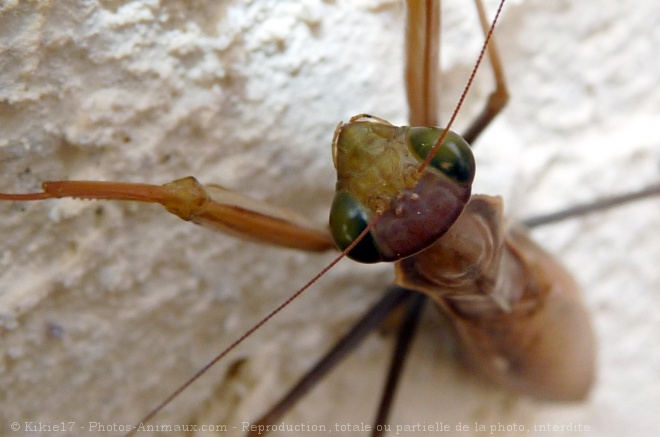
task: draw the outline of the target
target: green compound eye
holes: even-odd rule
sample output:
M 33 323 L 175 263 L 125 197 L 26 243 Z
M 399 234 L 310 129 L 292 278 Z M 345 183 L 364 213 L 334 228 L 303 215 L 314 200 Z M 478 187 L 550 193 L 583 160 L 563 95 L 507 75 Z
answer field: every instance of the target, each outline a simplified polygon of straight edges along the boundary
M 449 131 L 443 141 L 442 145 L 430 162 L 430 165 L 457 182 L 464 184 L 468 184 L 473 181 L 475 173 L 475 161 L 469 144 L 460 136 L 452 131 Z M 410 146 L 414 151 L 422 160 L 426 158 L 445 129 L 425 127 L 410 127 L 408 135 L 408 142 Z
M 334 241 L 341 250 L 345 250 L 363 231 L 367 227 L 369 220 L 365 210 L 355 197 L 346 192 L 339 192 L 335 196 L 331 209 L 329 222 Z M 381 261 L 381 256 L 372 236 L 369 232 L 349 253 L 348 257 L 356 261 L 364 263 L 375 263 Z

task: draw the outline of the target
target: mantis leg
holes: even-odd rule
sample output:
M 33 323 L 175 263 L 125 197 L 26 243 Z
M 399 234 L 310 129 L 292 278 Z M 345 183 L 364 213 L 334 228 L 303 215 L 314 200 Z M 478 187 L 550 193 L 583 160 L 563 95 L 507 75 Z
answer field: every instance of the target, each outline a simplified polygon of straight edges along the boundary
M 440 27 L 440 1 L 426 1 L 424 2 L 408 2 L 406 33 L 406 66 L 405 70 L 406 88 L 410 111 L 410 125 L 415 126 L 439 126 L 438 102 L 439 88 L 438 82 Z M 501 60 L 492 35 L 487 49 L 494 76 L 495 86 L 479 115 L 475 118 L 462 136 L 471 145 L 508 103 L 509 96 Z M 482 0 L 475 0 L 484 35 L 489 33 L 490 23 L 486 15 Z
M 28 194 L 8 194 L 0 193 L 0 200 L 26 201 L 65 197 L 98 200 L 119 200 L 161 204 L 171 213 L 187 221 L 228 233 L 240 238 L 267 244 L 310 251 L 325 251 L 335 247 L 328 230 L 320 228 L 293 211 L 258 202 L 240 194 L 217 185 L 202 186 L 194 177 L 187 177 L 162 185 L 154 185 L 134 183 L 84 181 L 51 181 L 42 183 L 43 192 Z
M 625 194 L 570 207 L 556 212 L 528 218 L 522 221 L 522 224 L 529 228 L 550 224 L 564 220 L 604 210 L 628 203 L 653 197 L 660 195 L 660 184 L 656 184 L 645 188 L 641 190 Z
M 383 430 L 386 429 L 383 425 L 387 424 L 392 404 L 408 354 L 417 330 L 424 306 L 428 299 L 427 296 L 420 293 L 415 293 L 410 303 L 404 320 L 399 328 L 399 332 L 394 351 L 391 358 L 388 374 L 377 413 L 374 423 L 372 436 L 377 437 L 384 434 Z
M 393 288 L 387 293 L 369 310 L 355 324 L 344 337 L 343 337 L 317 362 L 315 366 L 311 369 L 266 413 L 253 423 L 258 430 L 259 426 L 278 423 L 283 415 L 287 412 L 298 402 L 320 381 L 358 346 L 359 346 L 369 333 L 379 326 L 384 319 L 397 307 L 410 300 L 411 292 L 401 288 Z M 255 433 L 247 436 L 258 435 L 257 430 Z

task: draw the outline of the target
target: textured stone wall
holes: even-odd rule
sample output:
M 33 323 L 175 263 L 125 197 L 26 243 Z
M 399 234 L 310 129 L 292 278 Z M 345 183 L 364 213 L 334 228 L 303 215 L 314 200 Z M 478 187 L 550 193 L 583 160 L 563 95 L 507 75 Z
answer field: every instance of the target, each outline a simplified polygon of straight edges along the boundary
M 335 184 L 329 145 L 336 123 L 363 111 L 405 124 L 406 111 L 402 85 L 402 8 L 397 1 L 158 2 L 146 1 L 88 2 L 65 0 L 54 2 L 4 2 L 0 10 L 0 191 L 35 191 L 43 179 L 88 179 L 163 183 L 189 174 L 296 210 L 324 224 Z M 83 435 L 89 423 L 129 425 L 325 265 L 332 257 L 259 247 L 186 224 L 151 205 L 64 200 L 28 204 L 0 203 L 0 364 L 0 387 L 5 398 L 0 421 L 4 432 L 12 422 L 75 423 L 75 434 Z M 653 0 L 624 5 L 617 1 L 586 2 L 510 1 L 497 32 L 512 95 L 511 104 L 478 144 L 477 192 L 504 195 L 511 216 L 517 219 L 658 182 L 660 157 L 658 59 L 660 12 Z M 648 435 L 657 425 L 651 406 L 660 404 L 656 376 L 660 361 L 657 344 L 660 274 L 658 270 L 660 217 L 657 199 L 541 229 L 534 234 L 574 272 L 593 316 L 599 343 L 599 379 L 590 400 L 577 406 L 548 405 L 502 393 L 466 372 L 454 361 L 447 332 L 431 310 L 394 411 L 393 424 L 449 424 L 453 435 L 475 435 L 475 421 L 489 427 L 523 425 L 535 436 L 534 425 L 588 425 L 592 431 L 565 435 Z M 189 390 L 156 420 L 160 424 L 226 424 L 231 427 L 252 419 L 287 386 L 375 299 L 392 278 L 389 266 L 357 266 L 345 261 Z M 371 422 L 390 345 L 388 338 L 374 336 L 286 421 L 330 426 Z M 471 3 L 454 1 L 446 6 L 443 54 L 443 109 L 450 110 L 465 81 L 482 40 Z M 487 67 L 477 82 L 460 121 L 464 125 L 490 89 Z M 468 432 L 455 433 L 458 424 L 469 426 Z

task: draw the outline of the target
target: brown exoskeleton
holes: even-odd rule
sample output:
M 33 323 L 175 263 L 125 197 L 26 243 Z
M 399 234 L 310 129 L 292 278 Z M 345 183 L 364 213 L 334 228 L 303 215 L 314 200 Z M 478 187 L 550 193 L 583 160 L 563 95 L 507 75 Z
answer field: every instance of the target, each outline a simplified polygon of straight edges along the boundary
M 55 225 L 46 225 L 55 227 L 51 234 L 60 237 L 60 241 L 55 243 L 49 241 L 39 243 L 38 240 L 31 245 L 37 247 L 23 252 L 24 255 L 15 255 L 17 257 L 16 264 L 21 264 L 25 260 L 41 267 L 37 270 L 38 274 L 18 275 L 12 272 L 21 272 L 20 268 L 16 265 L 9 274 L 9 277 L 22 278 L 21 286 L 33 291 L 29 298 L 38 301 L 45 295 L 44 300 L 39 307 L 33 310 L 34 303 L 25 304 L 25 298 L 22 295 L 10 300 L 6 308 L 15 309 L 15 304 L 20 299 L 19 314 L 27 313 L 29 316 L 20 316 L 18 326 L 23 327 L 32 326 L 33 328 L 22 331 L 34 335 L 32 343 L 29 342 L 22 348 L 9 349 L 10 370 L 12 370 L 11 375 L 23 374 L 24 366 L 37 366 L 39 364 L 39 359 L 30 359 L 28 357 L 49 357 L 48 359 L 60 364 L 54 374 L 45 379 L 46 371 L 38 372 L 46 381 L 61 380 L 68 381 L 68 384 L 63 384 L 66 388 L 57 387 L 60 391 L 60 396 L 69 391 L 80 393 L 83 382 L 92 385 L 89 393 L 106 393 L 104 403 L 109 406 L 98 420 L 105 420 L 114 417 L 113 414 L 118 409 L 131 409 L 120 402 L 124 402 L 125 398 L 141 399 L 136 393 L 145 392 L 145 389 L 135 389 L 145 383 L 146 387 L 155 387 L 156 381 L 149 381 L 139 369 L 134 368 L 134 374 L 130 374 L 131 369 L 127 368 L 129 375 L 127 380 L 122 380 L 121 390 L 114 390 L 114 388 L 120 385 L 111 378 L 114 373 L 108 369 L 123 369 L 128 364 L 119 364 L 122 363 L 139 362 L 144 359 L 146 363 L 156 362 L 148 365 L 173 371 L 176 368 L 185 374 L 185 370 L 177 368 L 180 366 L 186 367 L 199 365 L 197 359 L 190 359 L 190 363 L 181 363 L 181 358 L 176 356 L 175 350 L 182 348 L 189 340 L 173 340 L 173 334 L 161 331 L 162 340 L 155 340 L 151 333 L 144 328 L 151 324 L 147 322 L 153 320 L 155 325 L 170 324 L 170 323 L 192 323 L 192 322 L 179 322 L 178 319 L 195 319 L 198 315 L 197 309 L 185 311 L 192 311 L 192 315 L 171 315 L 165 309 L 170 309 L 168 301 L 176 302 L 179 299 L 171 298 L 170 300 L 161 297 L 164 295 L 175 297 L 179 287 L 184 290 L 195 290 L 197 292 L 211 289 L 216 290 L 220 295 L 215 302 L 207 298 L 221 312 L 203 316 L 206 318 L 198 329 L 205 332 L 207 337 L 216 330 L 215 336 L 232 337 L 230 333 L 236 327 L 231 322 L 226 322 L 225 326 L 217 326 L 218 319 L 231 321 L 231 315 L 222 316 L 222 311 L 228 311 L 226 308 L 228 299 L 230 302 L 233 298 L 227 296 L 232 293 L 239 293 L 241 287 L 249 290 L 257 288 L 256 283 L 262 275 L 268 284 L 260 288 L 279 289 L 278 284 L 291 274 L 288 269 L 292 265 L 296 266 L 303 261 L 296 255 L 289 254 L 284 257 L 280 267 L 274 267 L 274 271 L 267 276 L 259 272 L 273 263 L 271 258 L 280 252 L 264 249 L 271 257 L 266 258 L 268 261 L 258 261 L 263 254 L 255 254 L 249 260 L 237 261 L 235 264 L 228 264 L 226 273 L 223 274 L 218 267 L 217 272 L 215 268 L 211 274 L 204 271 L 210 267 L 194 267 L 190 273 L 190 282 L 175 287 L 171 285 L 182 276 L 174 273 L 180 268 L 181 261 L 167 261 L 168 258 L 163 254 L 165 248 L 177 247 L 176 251 L 190 252 L 190 259 L 196 259 L 201 252 L 205 258 L 221 258 L 222 254 L 227 253 L 227 257 L 232 258 L 235 257 L 233 248 L 251 247 L 240 243 L 218 243 L 226 245 L 219 249 L 200 249 L 207 237 L 193 237 L 193 240 L 186 242 L 184 248 L 182 240 L 180 244 L 170 243 L 169 238 L 177 238 L 177 235 L 170 236 L 167 231 L 154 229 L 150 221 L 146 224 L 139 218 L 141 213 L 135 207 L 128 207 L 127 212 L 117 207 L 103 206 L 102 214 L 98 216 L 88 215 L 87 220 L 96 222 L 100 227 L 109 221 L 108 217 L 122 217 L 128 215 L 129 224 L 132 216 L 135 224 L 111 225 L 116 227 L 113 232 L 112 228 L 109 231 L 84 233 L 83 223 L 76 221 L 76 225 L 70 231 L 63 227 L 71 225 L 68 222 L 72 220 L 66 218 L 63 220 L 58 218 L 58 212 L 62 210 L 61 206 L 54 206 L 53 220 L 59 220 Z M 70 127 L 63 136 L 67 140 L 57 151 L 68 156 L 64 161 L 65 164 L 56 164 L 68 168 L 72 151 L 84 155 L 88 152 L 81 146 L 85 144 L 84 135 L 88 124 L 95 126 L 103 125 L 103 118 L 94 117 L 94 111 L 98 108 L 86 106 L 75 119 L 85 121 L 82 116 L 86 111 L 92 112 L 91 120 L 74 126 L 78 126 L 79 131 L 76 131 Z M 115 338 L 114 335 L 129 336 L 125 331 L 123 334 L 111 334 L 113 331 L 121 331 L 126 328 L 132 339 L 144 338 L 144 343 L 137 347 L 134 345 L 131 348 L 135 348 L 136 352 L 130 352 L 134 358 L 125 361 L 120 360 L 122 353 L 128 353 L 129 343 L 123 344 L 123 347 L 110 348 L 107 350 L 114 351 L 112 354 L 112 360 L 104 359 L 99 364 L 97 356 L 103 356 L 106 337 Z M 139 248 L 121 249 L 123 244 L 147 245 L 150 241 L 161 241 L 162 246 L 151 250 L 160 254 L 157 260 L 152 262 L 155 267 L 144 267 L 142 264 L 143 261 L 136 259 L 142 256 L 153 256 L 153 255 L 136 255 L 142 253 Z M 295 191 L 294 194 L 286 194 L 300 182 L 285 184 L 276 193 L 269 196 L 283 198 L 276 201 L 284 200 L 287 203 L 287 195 L 292 205 L 306 202 L 297 202 L 297 197 L 302 196 L 301 191 Z M 88 343 L 86 348 L 77 353 L 71 351 L 76 349 L 66 349 L 70 347 L 70 344 L 76 342 L 81 337 L 100 335 L 101 341 L 92 341 L 91 345 Z M 139 285 L 137 288 L 143 290 L 137 295 L 142 297 L 137 303 L 116 303 L 127 296 L 121 291 L 128 290 L 132 284 Z M 259 370 L 259 373 L 266 372 L 262 374 L 262 381 L 257 383 L 257 387 L 252 393 L 260 393 L 258 387 L 268 387 L 269 375 L 279 374 L 280 371 L 274 366 L 265 366 L 266 370 Z M 233 362 L 236 373 L 243 375 L 250 370 L 257 360 L 240 361 L 237 357 Z M 54 172 L 45 175 L 41 170 L 39 164 L 32 164 L 34 157 L 30 160 L 34 176 L 26 176 L 30 182 L 53 176 Z M 282 170 L 277 170 L 275 167 L 267 167 L 263 179 L 256 178 L 256 181 L 250 182 L 254 190 L 263 188 L 264 183 L 258 183 L 259 181 L 269 180 L 272 173 L 280 173 Z M 39 395 L 39 383 L 12 386 L 18 388 L 18 393 L 32 393 L 38 397 L 44 397 L 44 395 Z M 162 279 L 155 279 L 154 291 L 143 287 L 143 284 L 147 282 L 142 276 L 147 275 L 148 270 L 156 271 Z M 163 352 L 153 354 L 150 361 L 146 353 L 152 347 L 158 350 L 160 342 L 168 343 L 167 346 L 161 346 L 165 349 L 172 349 L 172 358 L 165 358 Z M 145 319 L 137 319 L 130 311 L 136 311 L 143 306 L 150 307 L 150 302 L 153 306 L 151 308 L 160 308 L 151 310 L 150 316 Z M 89 253 L 94 254 L 96 251 L 101 251 L 106 245 L 111 244 L 112 255 L 101 256 L 95 260 L 88 260 Z M 180 297 L 181 302 L 171 305 L 187 307 L 198 305 L 203 306 L 198 300 L 196 304 L 192 303 L 192 297 Z M 236 157 L 231 164 L 224 164 L 220 169 L 224 169 L 226 174 L 229 170 L 240 173 L 241 169 L 236 170 L 236 162 L 241 162 L 242 157 Z M 72 177 L 88 171 L 89 162 L 94 162 L 94 152 L 91 157 L 85 155 L 86 166 L 81 168 L 76 172 L 71 172 Z M 102 130 L 95 131 L 101 140 L 99 143 L 105 145 L 107 143 L 110 145 L 105 147 L 113 147 L 117 139 L 111 137 L 107 139 L 101 135 Z M 59 304 L 65 307 L 70 307 L 70 315 L 64 315 L 67 312 L 53 313 L 53 306 Z M 178 137 L 180 133 L 182 138 L 185 131 L 197 132 L 197 123 L 188 128 L 185 128 L 180 132 L 175 129 L 173 137 Z M 272 355 L 286 354 L 286 349 L 277 353 L 274 351 L 263 350 L 262 346 L 260 352 L 262 357 L 270 357 Z M 19 241 L 27 248 L 26 238 L 36 238 L 33 234 L 37 231 L 31 231 L 27 226 L 24 232 L 31 235 L 26 235 Z M 100 281 L 96 285 L 81 286 L 81 283 L 86 283 L 88 276 L 97 276 Z M 177 156 L 177 152 L 174 152 L 174 158 L 182 158 L 186 165 L 193 166 L 191 162 L 201 158 L 190 158 L 186 156 Z M 304 334 L 312 339 L 306 341 L 314 342 L 314 337 L 320 328 L 308 328 L 311 331 Z M 36 250 L 50 245 L 55 245 L 54 252 L 46 256 L 43 250 Z M 119 237 L 120 233 L 130 232 L 133 227 L 138 234 L 134 237 Z M 366 109 L 355 102 L 348 114 Z M 249 144 L 257 141 L 252 139 L 254 132 L 247 132 L 243 134 Z M 137 177 L 137 174 L 132 178 L 130 169 L 126 171 L 127 179 L 144 180 L 144 177 Z M 119 124 L 111 124 L 110 132 L 122 132 Z M 93 307 L 93 312 L 86 312 L 91 310 L 76 307 L 84 302 Z M 38 348 L 34 352 L 31 352 L 33 345 L 36 345 L 43 341 L 45 350 Z M 92 412 L 88 416 L 73 416 L 79 420 L 80 417 L 85 417 L 91 420 L 97 410 L 91 407 Z M 238 393 L 243 393 L 241 384 L 245 384 L 241 378 L 236 384 L 239 384 L 235 389 Z M 272 301 L 256 304 L 261 308 L 272 307 Z M 216 180 L 227 176 L 210 176 L 211 169 L 209 168 L 209 176 L 203 179 Z M 338 119 L 346 116 L 346 113 L 333 118 L 324 114 L 325 117 L 331 118 L 332 124 Z M 470 391 L 463 388 L 456 388 L 454 395 Z M 217 143 L 220 138 L 217 134 L 212 134 L 207 137 L 212 138 Z M 318 308 L 321 304 L 312 305 L 315 310 L 319 310 L 323 316 L 324 308 Z M 247 93 L 248 101 L 256 97 L 253 91 Z M 123 260 L 114 260 L 117 251 L 122 254 Z M 349 311 L 360 312 L 355 308 L 348 309 L 345 316 L 347 319 L 350 316 Z M 366 299 L 366 298 L 348 298 L 350 305 L 355 305 L 355 299 Z M 241 295 L 248 303 L 255 299 L 249 297 L 249 295 Z M 167 373 L 167 371 L 160 373 L 154 369 L 154 378 Z M 48 389 L 48 384 L 41 384 L 50 393 L 56 392 L 53 388 Z M 374 89 L 380 90 L 387 87 L 382 82 Z M 115 234 L 117 239 L 126 238 L 127 243 L 115 242 Z M 101 176 L 104 179 L 119 179 L 106 174 Z M 97 208 L 98 204 L 86 204 L 86 208 Z M 364 280 L 363 274 L 354 274 L 356 279 Z M 292 371 L 283 373 L 292 373 L 287 375 L 290 380 L 297 372 Z M 320 147 L 325 150 L 321 152 L 326 154 L 325 158 L 330 157 L 327 148 Z M 108 309 L 105 315 L 104 305 L 117 305 Z M 183 139 L 175 138 L 171 143 L 181 143 Z M 496 399 L 504 395 L 498 392 L 492 396 Z M 98 273 L 95 275 L 82 272 L 93 271 L 95 268 Z M 262 344 L 268 344 L 270 341 L 268 338 L 262 339 Z M 148 165 L 150 165 L 150 158 L 141 158 Z M 98 383 L 93 376 L 96 372 L 104 378 L 96 378 Z M 176 234 L 193 232 L 183 230 L 174 232 Z M 478 405 L 488 405 L 486 401 L 477 401 Z M 456 397 L 447 393 L 445 395 L 449 400 Z M 138 153 L 137 155 L 128 155 L 127 161 L 131 162 L 130 156 L 143 156 Z M 139 133 L 129 143 L 139 140 Z M 566 205 L 569 202 L 555 203 L 556 206 Z M 56 417 L 59 414 L 55 408 L 51 410 Z M 277 349 L 293 346 L 271 346 Z M 153 177 L 154 182 L 159 182 L 161 177 Z M 272 163 L 272 154 L 265 160 Z M 168 220 L 167 226 L 177 226 Z M 18 214 L 18 217 L 22 222 L 24 215 Z M 268 55 L 272 54 L 266 51 L 270 48 L 266 45 L 265 51 Z M 51 273 L 51 269 L 64 273 Z M 174 414 L 180 414 L 186 416 L 186 412 L 178 412 Z M 273 46 L 272 50 L 277 53 L 277 46 Z M 205 171 L 194 173 L 203 176 Z M 323 305 L 333 306 L 324 300 Z M 250 394 L 245 396 L 248 399 L 256 394 Z M 194 261 L 186 261 L 182 263 L 186 265 Z M 204 254 L 205 250 L 210 250 L 212 253 Z M 237 92 L 237 97 L 246 97 Z M 100 270 L 97 268 L 100 264 L 104 264 Z M 232 284 L 236 282 L 243 285 L 238 286 Z M 94 296 L 104 296 L 105 298 L 94 298 Z M 225 385 L 221 391 L 226 394 Z M 381 112 L 367 108 L 371 112 Z M 186 142 L 196 142 L 186 138 Z M 546 208 L 538 208 L 542 213 Z M 63 373 L 63 375 L 70 375 L 69 377 L 58 376 Z M 296 159 L 296 155 L 287 159 Z M 236 324 L 242 323 L 242 321 L 232 322 Z M 265 334 L 277 337 L 277 334 Z M 180 342 L 178 346 L 171 342 Z M 269 364 L 269 358 L 263 358 Z M 288 73 L 295 76 L 295 71 Z M 126 130 L 131 132 L 131 125 Z M 311 198 L 316 197 L 314 194 L 308 196 Z M 345 305 L 347 298 L 342 299 Z M 313 319 L 317 319 L 319 316 L 312 316 Z M 301 106 L 304 106 L 304 102 L 299 102 Z M 278 108 L 270 108 L 271 112 Z M 39 232 L 41 234 L 47 232 L 44 230 Z M 40 410 L 48 410 L 48 408 L 40 408 Z M 515 409 L 512 417 L 516 417 Z M 222 114 L 225 115 L 228 110 L 225 110 Z M 76 135 L 76 133 L 82 131 L 82 134 Z M 98 345 L 96 349 L 90 346 Z M 228 275 L 234 276 L 232 278 L 227 278 Z M 163 299 L 163 301 L 156 301 L 156 299 Z M 17 403 L 20 404 L 22 400 L 19 399 Z M 451 417 L 457 416 L 447 413 Z M 378 282 L 376 279 L 372 279 L 373 282 Z M 458 387 L 467 387 L 459 384 Z M 232 151 L 227 155 L 232 156 Z M 98 355 L 93 351 L 98 350 Z M 50 164 L 50 160 L 44 160 Z M 103 169 L 101 163 L 98 166 Z M 329 191 L 325 193 L 327 198 Z M 30 278 L 31 282 L 24 278 Z M 76 294 L 75 290 L 81 290 Z M 303 344 L 305 335 L 301 341 Z M 422 383 L 424 387 L 428 383 Z M 417 392 L 421 391 L 421 388 L 417 389 Z M 128 394 L 134 390 L 134 394 Z M 52 405 L 46 401 L 46 405 Z M 261 119 L 260 122 L 268 121 Z M 131 164 L 134 168 L 138 166 Z M 171 319 L 177 319 L 176 321 L 171 321 Z M 302 364 L 297 365 L 304 368 Z M 92 226 L 93 222 L 87 225 Z M 295 316 L 292 323 L 295 323 Z M 83 352 L 86 350 L 92 353 Z M 29 208 L 39 208 L 31 206 Z M 131 250 L 136 250 L 131 254 Z M 213 310 L 208 310 L 211 314 Z M 199 361 L 203 361 L 200 356 Z M 213 375 L 208 378 L 213 379 Z M 240 276 L 241 279 L 235 279 Z M 251 190 L 250 186 L 247 191 Z

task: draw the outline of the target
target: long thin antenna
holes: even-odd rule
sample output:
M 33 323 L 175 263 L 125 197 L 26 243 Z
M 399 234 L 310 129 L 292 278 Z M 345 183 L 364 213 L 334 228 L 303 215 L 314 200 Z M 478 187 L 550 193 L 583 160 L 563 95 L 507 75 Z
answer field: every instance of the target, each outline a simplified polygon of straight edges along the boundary
M 136 424 L 132 426 L 131 430 L 124 436 L 129 437 L 135 435 L 138 431 L 141 424 L 149 422 L 164 408 L 219 361 L 260 328 L 292 302 L 296 299 L 350 252 L 366 235 L 375 225 L 382 215 L 377 213 L 371 221 L 358 237 L 340 254 L 310 280 L 263 318 L 201 368 L 195 374 L 182 384 L 175 390 L 164 400 L 154 408 Z
M 129 437 L 135 435 L 139 429 L 140 425 L 150 421 L 164 408 L 219 361 L 260 328 L 287 306 L 296 299 L 351 251 L 365 236 L 374 226 L 381 217 L 381 213 L 377 213 L 369 224 L 355 240 L 338 256 L 309 281 L 242 335 L 217 355 L 153 409 L 132 428 L 125 436 Z M 496 24 L 504 4 L 505 0 L 501 0 L 484 42 L 482 48 L 456 106 L 442 134 L 425 160 L 417 170 L 421 173 L 429 165 L 430 161 L 440 147 L 445 137 L 455 120 L 459 112 L 476 75 L 478 69 L 483 59 Z
M 479 55 L 461 95 L 449 120 L 445 127 L 445 129 L 439 138 L 431 151 L 418 169 L 418 173 L 422 173 L 436 154 L 454 122 L 463 104 L 469 90 L 473 82 L 479 67 L 483 59 L 496 24 L 502 11 L 505 0 L 501 0 L 495 15 L 492 21 Z

